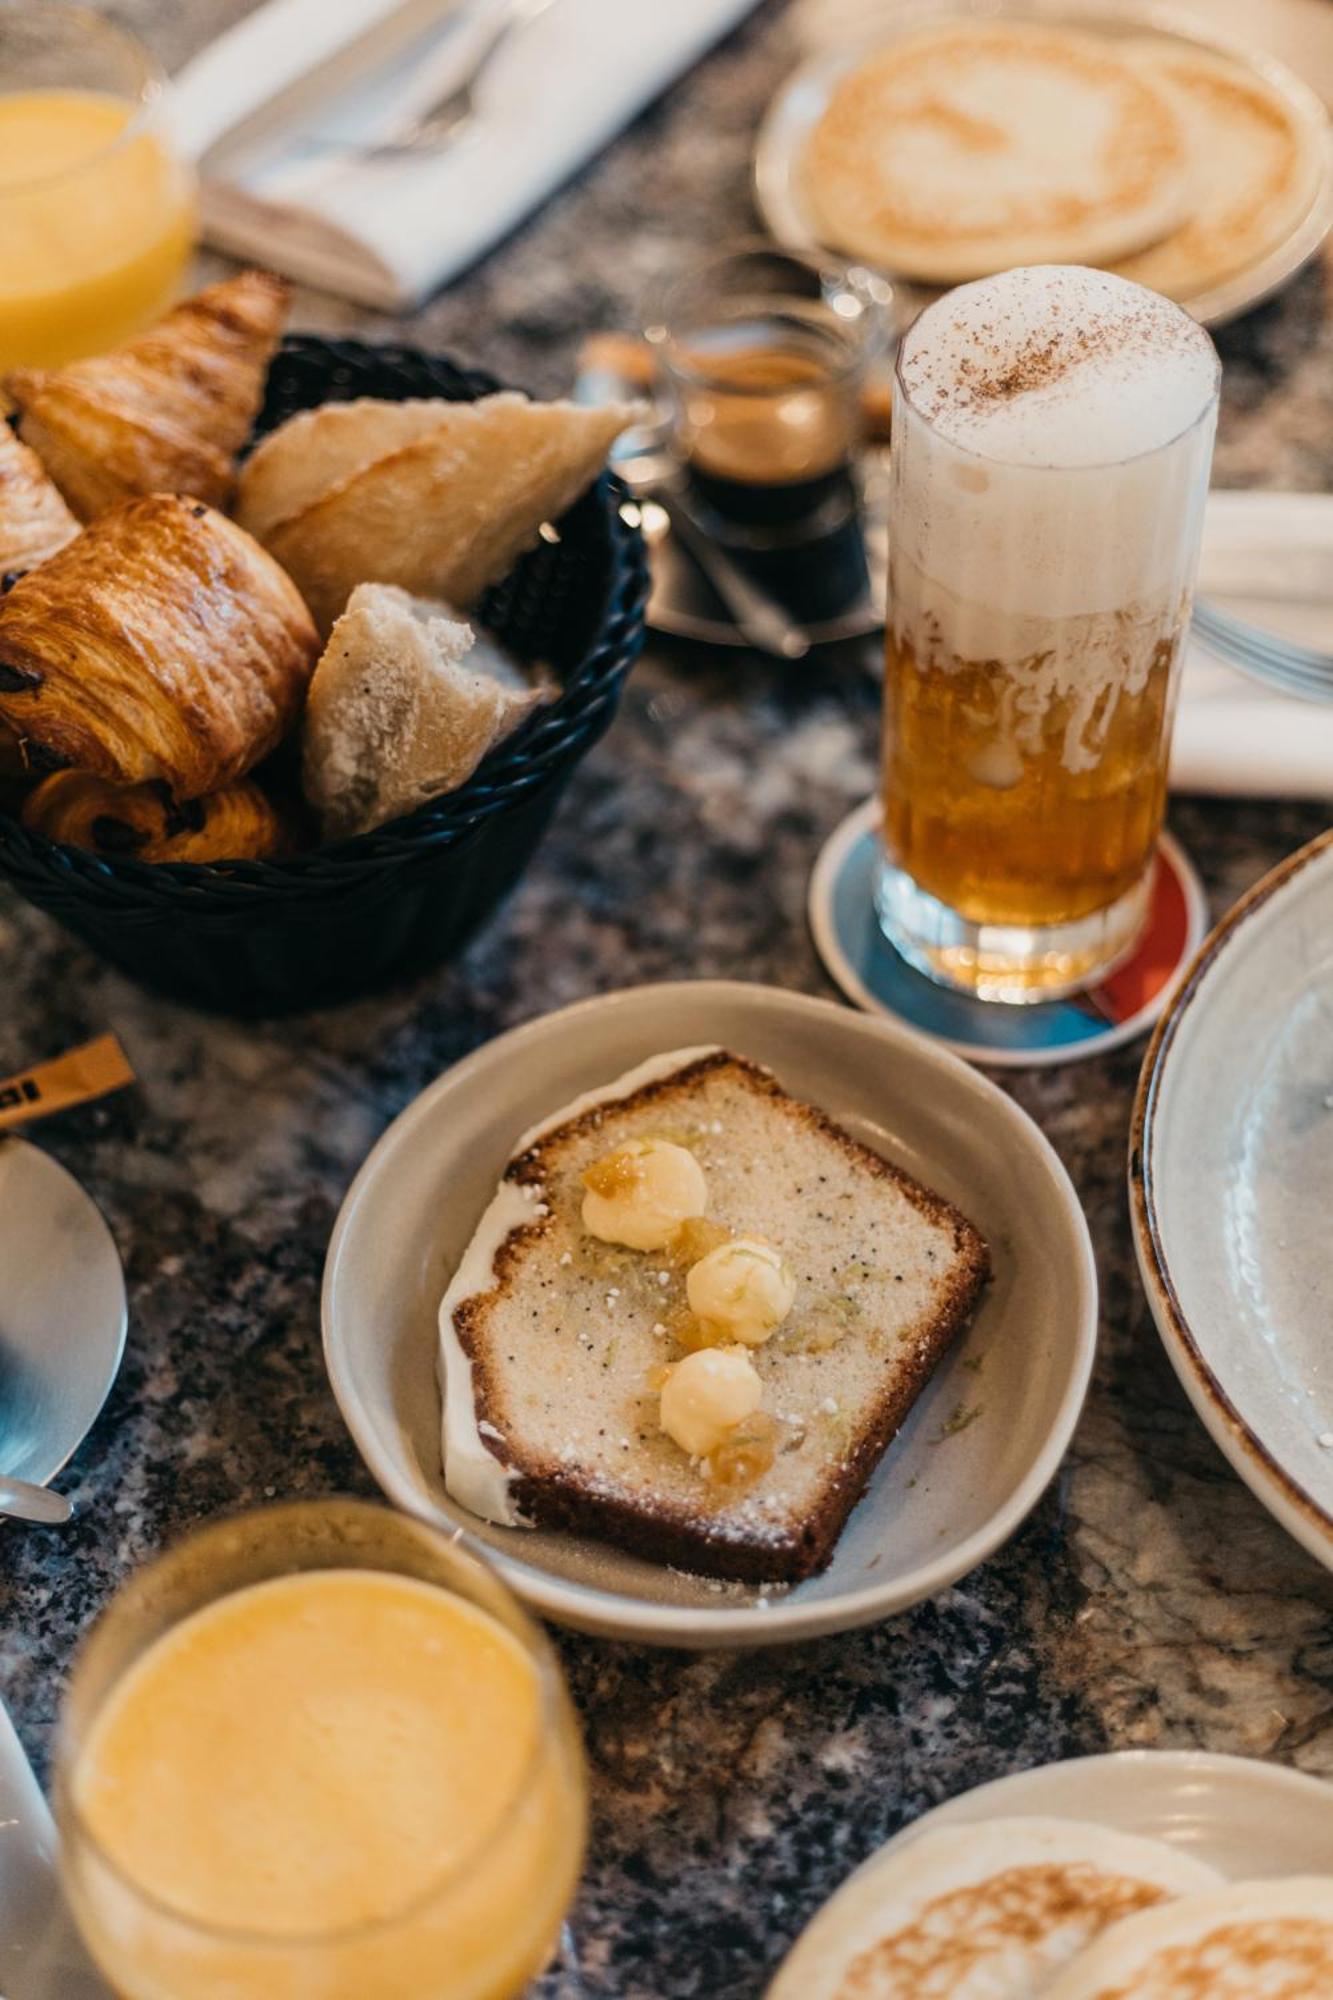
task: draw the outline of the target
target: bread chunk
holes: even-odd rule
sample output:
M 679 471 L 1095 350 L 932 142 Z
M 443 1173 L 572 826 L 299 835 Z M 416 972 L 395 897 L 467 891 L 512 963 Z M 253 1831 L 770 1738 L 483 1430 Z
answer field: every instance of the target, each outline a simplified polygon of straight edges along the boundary
M 310 684 L 303 735 L 303 781 L 308 800 L 320 815 L 326 837 L 337 839 L 370 830 L 460 786 L 490 750 L 547 698 L 543 688 L 512 688 L 490 673 L 472 671 L 467 662 L 475 644 L 472 628 L 448 615 L 446 607 L 416 599 L 390 585 L 359 585 L 336 624 Z

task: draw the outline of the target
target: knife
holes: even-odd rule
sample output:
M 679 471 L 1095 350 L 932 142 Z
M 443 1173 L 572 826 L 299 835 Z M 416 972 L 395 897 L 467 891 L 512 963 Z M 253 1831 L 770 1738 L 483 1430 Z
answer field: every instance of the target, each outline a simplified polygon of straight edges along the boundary
M 368 75 L 387 68 L 433 30 L 472 11 L 459 0 L 400 0 L 371 23 L 286 83 L 281 83 L 249 111 L 206 144 L 195 160 L 201 177 L 216 176 L 226 160 L 240 156 L 284 131 L 301 129 L 315 113 L 353 87 L 364 85 Z

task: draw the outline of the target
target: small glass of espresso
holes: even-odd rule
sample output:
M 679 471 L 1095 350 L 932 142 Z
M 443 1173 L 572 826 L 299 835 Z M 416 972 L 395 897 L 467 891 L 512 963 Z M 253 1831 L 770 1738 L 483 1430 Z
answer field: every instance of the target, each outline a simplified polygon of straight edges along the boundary
M 854 460 L 863 435 L 862 392 L 868 369 L 882 356 L 888 342 L 890 287 L 870 272 L 784 251 L 762 242 L 746 242 L 711 256 L 664 285 L 645 329 L 657 357 L 688 498 L 711 535 L 752 566 L 793 612 L 810 622 L 835 617 L 867 587 Z

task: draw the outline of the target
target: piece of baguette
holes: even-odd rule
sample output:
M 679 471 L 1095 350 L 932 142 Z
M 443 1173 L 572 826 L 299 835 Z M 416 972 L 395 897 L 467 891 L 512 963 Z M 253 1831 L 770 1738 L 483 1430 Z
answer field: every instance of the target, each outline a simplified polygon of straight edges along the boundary
M 614 440 L 635 415 L 628 405 L 593 410 L 567 402 L 539 403 L 506 391 L 472 402 L 395 405 L 365 401 L 303 413 L 273 434 L 242 473 L 240 516 L 296 580 L 322 631 L 328 632 L 359 582 L 390 582 L 418 595 L 467 608 L 537 540 L 542 526 L 565 512 L 596 478 Z
M 475 642 L 471 628 L 446 614 L 445 607 L 416 599 L 391 585 L 367 584 L 355 588 L 316 668 L 308 694 L 302 740 L 303 784 L 328 838 L 337 839 L 366 831 L 458 787 L 486 754 L 548 696 L 543 688 L 512 689 L 490 674 L 471 671 L 466 662 Z
M 823 1568 L 874 1467 L 974 1305 L 990 1268 L 986 1243 L 959 1211 L 854 1139 L 819 1110 L 787 1094 L 769 1071 L 743 1057 L 718 1050 L 678 1052 L 656 1068 L 621 1080 L 540 1135 L 513 1160 L 440 1311 L 445 1386 L 445 1474 L 452 1493 L 479 1512 L 603 1538 L 644 1557 L 702 1573 L 758 1583 L 793 1583 Z M 751 1356 L 763 1382 L 763 1409 L 781 1425 L 773 1463 L 740 1490 L 717 1485 L 660 1430 L 655 1372 L 679 1357 L 670 1326 L 684 1295 L 684 1270 L 666 1253 L 639 1253 L 599 1243 L 582 1229 L 582 1170 L 631 1137 L 665 1136 L 694 1150 L 709 1185 L 709 1220 L 770 1239 L 797 1275 L 796 1303 L 786 1324 Z
M 399 402 L 362 398 L 342 403 L 326 403 L 297 413 L 263 439 L 243 463 L 238 480 L 235 517 L 252 535 L 261 540 L 280 523 L 295 516 L 338 483 L 388 453 L 428 435 L 441 422 L 441 411 L 450 407 L 437 399 L 410 399 Z

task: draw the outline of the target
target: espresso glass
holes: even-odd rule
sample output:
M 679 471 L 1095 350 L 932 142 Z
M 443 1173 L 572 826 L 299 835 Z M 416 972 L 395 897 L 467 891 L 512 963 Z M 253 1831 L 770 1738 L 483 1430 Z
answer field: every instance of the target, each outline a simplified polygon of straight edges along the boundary
M 745 243 L 708 258 L 668 282 L 653 305 L 646 332 L 655 352 L 687 495 L 710 534 L 752 567 L 797 616 L 811 623 L 835 617 L 867 588 L 854 461 L 863 436 L 862 395 L 867 373 L 886 351 L 890 290 L 884 280 L 834 261 L 798 256 L 761 243 Z

